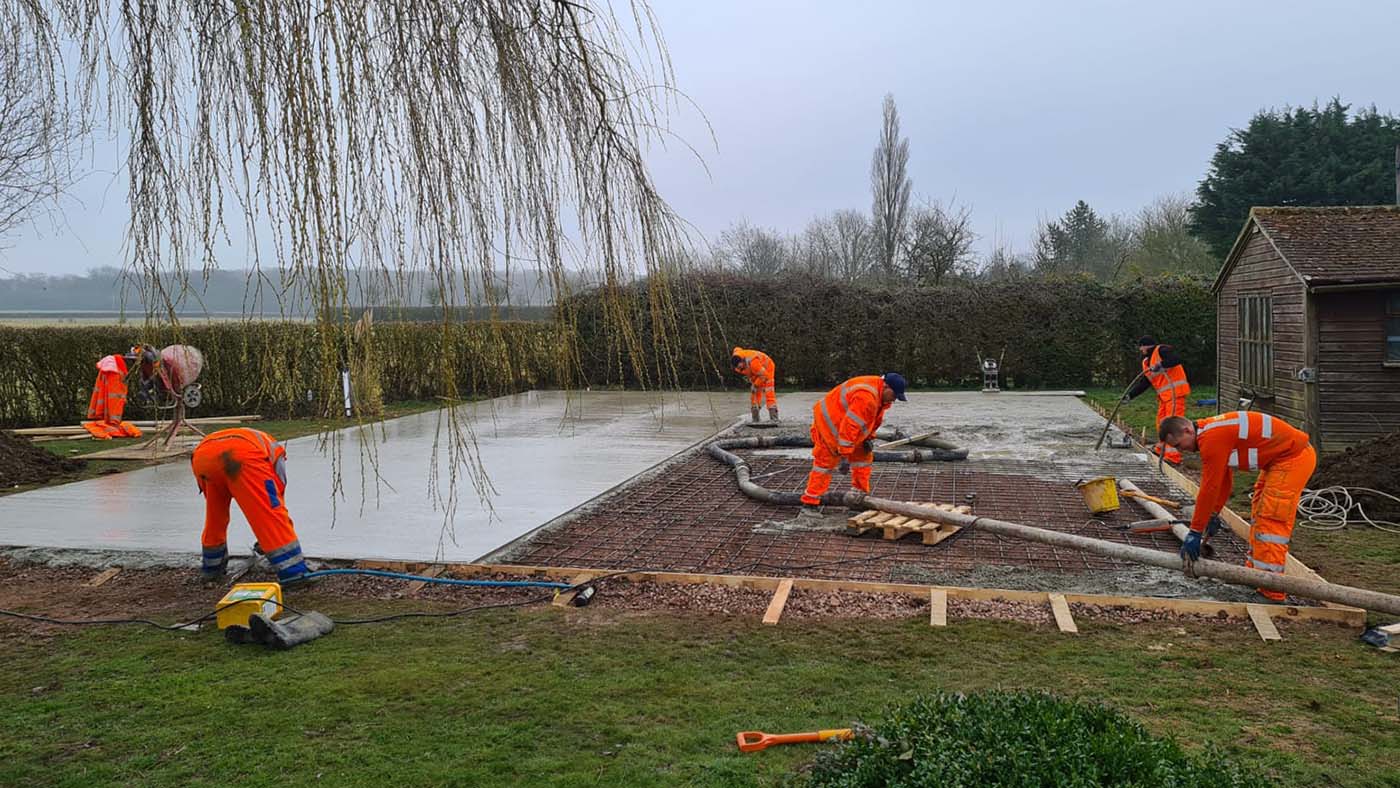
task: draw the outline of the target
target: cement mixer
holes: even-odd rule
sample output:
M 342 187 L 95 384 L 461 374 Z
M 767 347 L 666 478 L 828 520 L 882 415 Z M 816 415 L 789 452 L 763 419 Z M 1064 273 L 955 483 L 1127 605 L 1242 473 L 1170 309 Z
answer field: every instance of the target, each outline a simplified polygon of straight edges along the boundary
M 198 407 L 202 400 L 201 385 L 197 382 L 205 364 L 203 354 L 195 347 L 188 345 L 170 345 L 158 351 L 150 344 L 132 347 L 129 357 L 137 363 L 138 382 L 134 394 L 135 402 L 152 405 L 157 411 L 172 410 L 171 423 L 164 442 L 167 446 L 182 426 L 203 434 L 185 419 L 186 410 Z

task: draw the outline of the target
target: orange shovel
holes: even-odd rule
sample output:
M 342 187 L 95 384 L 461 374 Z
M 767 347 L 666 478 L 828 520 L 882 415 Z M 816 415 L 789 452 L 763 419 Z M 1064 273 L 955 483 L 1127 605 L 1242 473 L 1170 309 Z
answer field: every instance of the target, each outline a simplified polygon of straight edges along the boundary
M 850 740 L 853 736 L 852 729 L 825 729 L 814 732 L 783 734 L 772 734 L 756 731 L 739 732 L 736 737 L 739 750 L 745 752 L 753 752 L 762 750 L 774 745 L 801 743 L 816 743 L 837 740 Z

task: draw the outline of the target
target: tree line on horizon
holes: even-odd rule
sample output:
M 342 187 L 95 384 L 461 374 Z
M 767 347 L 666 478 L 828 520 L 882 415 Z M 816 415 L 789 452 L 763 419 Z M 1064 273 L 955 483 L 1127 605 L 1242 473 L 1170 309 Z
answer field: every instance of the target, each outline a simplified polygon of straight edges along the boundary
M 1032 248 L 1019 251 L 1002 242 L 978 254 L 968 206 L 915 197 L 908 170 L 910 139 L 901 135 L 897 107 L 891 94 L 883 102 L 881 130 L 871 163 L 871 210 L 843 209 L 815 217 L 801 231 L 785 232 L 739 220 L 722 232 L 709 250 L 696 252 L 690 266 L 700 270 L 733 270 L 759 278 L 794 273 L 842 281 L 876 280 L 915 285 L 938 285 L 957 280 L 995 280 L 1043 276 L 1087 276 L 1106 283 L 1122 278 L 1161 275 L 1213 278 L 1253 206 L 1315 206 L 1391 204 L 1397 200 L 1392 172 L 1395 147 L 1400 144 L 1400 119 L 1379 112 L 1374 106 L 1355 111 L 1335 97 L 1324 106 L 1260 110 L 1244 129 L 1232 129 L 1218 146 L 1193 197 L 1182 194 L 1162 195 L 1133 214 L 1103 215 L 1081 199 L 1057 218 L 1040 221 Z

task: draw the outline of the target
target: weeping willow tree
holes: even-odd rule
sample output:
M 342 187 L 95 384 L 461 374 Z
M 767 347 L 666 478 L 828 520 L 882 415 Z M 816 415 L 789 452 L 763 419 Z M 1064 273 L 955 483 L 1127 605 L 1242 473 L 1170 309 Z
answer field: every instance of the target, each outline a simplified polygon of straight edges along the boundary
M 307 335 L 316 337 L 316 395 L 332 413 L 339 401 L 339 370 L 362 351 L 349 349 L 355 338 L 350 275 L 375 277 L 384 293 L 429 280 L 443 312 L 441 344 L 429 355 L 379 336 L 373 345 L 379 353 L 412 352 L 434 368 L 442 400 L 459 402 L 464 380 L 508 379 L 516 352 L 499 329 L 470 345 L 455 340 L 457 304 L 504 305 L 506 297 L 493 274 L 502 267 L 535 265 L 561 304 L 569 286 L 566 271 L 584 269 L 606 290 L 610 356 L 652 386 L 665 385 L 673 374 L 678 332 L 673 300 L 686 229 L 657 192 L 643 158 L 648 146 L 664 139 L 677 95 L 664 41 L 647 4 L 524 0 L 0 0 L 4 23 L 36 55 L 42 90 L 121 133 L 130 210 L 126 267 L 150 326 L 178 325 L 177 304 L 237 238 L 247 249 L 251 293 L 271 282 L 291 283 L 278 298 L 311 304 Z M 467 420 L 449 417 L 439 435 L 449 454 L 453 483 L 464 467 L 484 495 L 486 482 Z M 558 357 L 577 370 L 578 358 L 567 309 L 559 310 Z M 623 298 L 623 289 L 645 276 L 645 299 Z M 266 386 L 307 384 L 273 377 Z

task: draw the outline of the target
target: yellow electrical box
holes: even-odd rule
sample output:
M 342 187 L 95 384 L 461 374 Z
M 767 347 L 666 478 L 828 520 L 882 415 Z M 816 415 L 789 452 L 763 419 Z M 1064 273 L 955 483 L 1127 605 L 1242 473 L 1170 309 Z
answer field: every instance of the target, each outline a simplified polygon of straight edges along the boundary
M 267 583 L 242 583 L 234 585 L 218 604 L 217 613 L 217 627 L 221 630 L 231 626 L 248 627 L 251 616 L 260 613 L 274 619 L 280 614 L 282 607 L 282 590 L 279 582 Z

